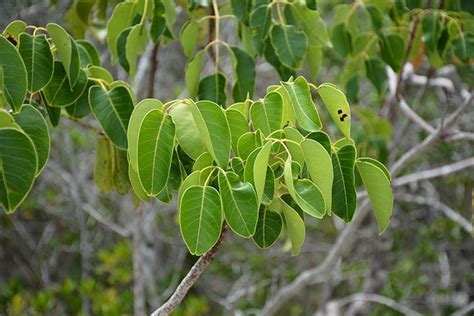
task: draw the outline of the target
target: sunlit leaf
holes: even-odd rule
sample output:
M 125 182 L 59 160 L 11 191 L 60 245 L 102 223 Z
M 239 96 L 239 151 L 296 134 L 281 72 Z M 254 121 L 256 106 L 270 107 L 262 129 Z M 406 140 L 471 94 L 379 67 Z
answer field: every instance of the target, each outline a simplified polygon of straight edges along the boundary
M 200 75 L 202 68 L 204 60 L 205 54 L 205 50 L 199 50 L 195 55 L 188 63 L 186 67 L 185 80 L 189 95 L 190 99 L 195 99 L 198 93 L 199 81 Z
M 350 139 L 351 117 L 350 108 L 345 95 L 338 87 L 332 84 L 328 83 L 324 83 L 317 87 L 317 91 L 320 96 L 330 115 L 340 130 L 346 138 Z
M 131 25 L 137 11 L 137 6 L 135 2 L 123 2 L 116 5 L 112 14 L 109 20 L 108 20 L 106 28 L 107 32 L 107 41 L 108 45 L 111 55 L 112 63 L 115 63 L 118 57 L 117 45 L 117 40 L 119 35 L 123 30 Z
M 250 109 L 250 113 L 254 129 L 258 129 L 266 136 L 282 127 L 283 113 L 283 100 L 280 94 L 276 92 L 270 92 L 264 98 L 263 102 L 257 101 L 253 103 Z
M 228 108 L 225 112 L 230 131 L 231 135 L 232 143 L 232 147 L 236 153 L 238 149 L 238 142 L 241 136 L 249 131 L 248 121 L 241 112 L 237 110 L 232 108 Z
M 279 200 L 281 204 L 281 208 L 285 222 L 286 232 L 291 242 L 292 248 L 292 255 L 294 256 L 299 255 L 302 246 L 304 242 L 305 236 L 305 228 L 304 221 L 295 209 L 294 209 L 287 203 L 288 197 L 291 199 L 288 195 L 283 195 Z

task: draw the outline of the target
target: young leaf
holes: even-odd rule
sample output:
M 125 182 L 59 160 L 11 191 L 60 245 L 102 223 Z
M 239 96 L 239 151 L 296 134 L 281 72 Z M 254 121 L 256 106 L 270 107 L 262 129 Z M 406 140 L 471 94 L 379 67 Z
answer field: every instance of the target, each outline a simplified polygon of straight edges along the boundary
M 7 110 L 3 109 L 0 108 L 0 128 L 10 128 L 17 129 L 21 130 L 21 127 L 15 122 L 14 118 Z
M 256 149 L 253 153 L 254 155 L 250 154 L 245 167 L 245 181 L 253 184 L 254 185 L 257 196 L 258 205 L 260 205 L 263 197 L 265 186 L 267 170 L 268 162 L 270 155 L 272 146 L 272 142 L 268 142 L 262 147 Z M 250 156 L 254 156 L 254 158 L 252 160 Z
M 22 131 L 14 128 L 0 128 L 0 203 L 8 213 L 14 212 L 25 198 L 31 188 L 35 178 L 37 166 L 37 154 L 33 143 L 29 137 Z
M 300 68 L 304 56 L 305 56 L 308 44 L 307 36 L 304 32 L 300 31 L 293 25 L 273 25 L 271 32 L 271 42 L 276 54 L 279 58 L 282 64 L 292 69 L 296 69 Z
M 175 127 L 171 116 L 162 113 L 161 110 L 156 109 L 150 111 L 144 115 L 138 133 L 137 154 L 138 159 L 137 170 L 141 184 L 148 195 L 157 195 L 164 189 L 167 184 L 170 171 L 173 154 L 174 145 Z
M 13 45 L 7 39 L 0 35 L 0 68 L 2 73 L 3 85 L 0 86 L 0 91 L 2 93 L 5 100 L 15 112 L 18 111 L 23 103 L 27 88 L 27 71 L 19 53 Z
M 304 158 L 302 150 L 300 144 L 304 139 L 304 138 L 301 134 L 296 128 L 288 126 L 284 130 L 286 139 L 290 141 L 285 143 L 291 155 L 292 159 L 292 161 L 296 162 L 301 166 L 305 165 L 304 164 Z
M 262 144 L 261 134 L 256 132 L 249 132 L 245 133 L 239 138 L 236 153 L 238 156 L 244 160 L 246 160 L 252 151 L 261 146 Z
M 347 139 L 350 139 L 351 117 L 350 108 L 345 95 L 338 87 L 332 84 L 328 83 L 324 83 L 317 87 L 317 91 L 332 118 L 340 130 Z
M 322 125 L 318 113 L 311 97 L 310 89 L 306 80 L 302 77 L 298 77 L 294 82 L 281 82 L 282 86 L 287 95 L 296 117 L 298 123 L 305 131 L 319 131 Z
M 25 32 L 27 26 L 25 22 L 20 20 L 15 20 L 11 22 L 5 27 L 5 28 L 2 34 L 5 38 L 10 38 L 18 42 L 20 33 Z
M 307 179 L 299 179 L 295 180 L 293 179 L 292 168 L 291 160 L 286 160 L 284 170 L 284 175 L 285 183 L 289 192 L 291 196 L 295 201 L 298 206 L 306 213 L 316 218 L 321 218 L 324 216 L 326 208 L 324 198 L 320 190 L 314 183 Z
M 62 27 L 57 24 L 53 23 L 49 23 L 46 28 L 56 48 L 60 58 L 65 70 L 70 86 L 75 86 L 79 78 L 80 74 L 80 63 L 78 50 L 76 44 L 72 38 Z
M 255 130 L 259 129 L 262 133 L 266 136 L 282 127 L 283 111 L 283 100 L 280 94 L 276 92 L 270 92 L 264 98 L 263 102 L 258 101 L 253 103 L 250 109 L 250 113 L 252 121 L 252 124 Z
M 42 114 L 35 108 L 32 105 L 26 104 L 21 107 L 20 112 L 14 115 L 15 121 L 30 138 L 34 145 L 37 156 L 37 176 L 42 171 L 49 157 L 50 145 L 50 139 L 48 127 Z
M 225 108 L 226 102 L 226 93 L 225 95 L 226 80 L 225 76 L 221 73 L 215 73 L 204 78 L 199 82 L 198 93 L 197 93 L 199 100 L 208 100 L 216 103 Z
M 28 78 L 28 90 L 31 92 L 36 92 L 46 86 L 52 77 L 53 73 L 53 57 L 47 40 L 44 34 L 33 36 L 23 32 L 20 36 L 18 49 L 26 67 Z
M 114 64 L 118 57 L 117 45 L 117 40 L 119 35 L 123 30 L 131 25 L 137 11 L 137 6 L 136 2 L 123 2 L 116 5 L 114 10 L 109 20 L 108 20 L 106 28 L 107 32 L 107 41 L 108 45 L 111 55 L 112 63 Z
M 332 189 L 332 208 L 333 212 L 347 223 L 351 221 L 356 208 L 356 197 L 354 173 L 354 167 L 356 155 L 356 149 L 351 143 L 342 147 L 336 152 L 332 154 L 332 159 L 334 178 Z
M 113 147 L 109 140 L 103 136 L 98 136 L 96 146 L 96 155 L 94 167 L 93 179 L 96 186 L 102 193 L 106 193 L 110 191 L 113 187 L 113 166 L 114 164 Z
M 372 205 L 377 221 L 379 229 L 379 233 L 382 234 L 388 226 L 392 214 L 393 202 L 393 194 L 389 177 L 387 177 L 388 171 L 382 164 L 375 160 L 370 158 L 360 158 L 356 161 L 356 165 L 365 187 Z
M 204 60 L 205 54 L 205 50 L 199 50 L 195 55 L 188 63 L 186 67 L 185 80 L 189 95 L 189 98 L 195 99 L 198 93 L 199 80 Z
M 332 194 L 332 186 L 334 177 L 331 157 L 323 146 L 315 140 L 307 139 L 301 143 L 301 146 L 304 157 L 311 179 L 318 187 L 323 195 L 327 213 L 331 214 Z
M 146 50 L 147 37 L 147 33 L 146 28 L 144 24 L 136 24 L 132 29 L 128 35 L 125 47 L 125 53 L 129 66 L 129 70 L 128 72 L 132 81 L 134 80 L 135 73 L 136 69 L 137 59 L 138 54 L 142 53 Z
M 222 221 L 222 214 L 220 196 L 215 188 L 208 186 L 190 186 L 184 193 L 181 200 L 181 205 L 179 213 L 179 223 L 183 239 L 190 253 L 194 255 L 202 255 L 211 249 L 217 242 L 221 233 Z
M 281 215 L 277 212 L 272 211 L 266 207 L 262 207 L 258 215 L 258 220 L 256 230 L 253 239 L 257 246 L 263 249 L 266 249 L 272 246 L 278 239 L 281 233 L 283 222 Z
M 256 76 L 255 63 L 254 59 L 243 50 L 233 45 L 231 48 L 232 63 L 233 61 L 234 79 L 235 83 L 232 91 L 234 102 L 244 101 L 248 98 L 252 98 L 255 88 L 255 78 Z
M 144 99 L 137 104 L 133 110 L 132 114 L 131 114 L 127 128 L 128 154 L 130 163 L 135 171 L 138 170 L 138 137 L 141 126 L 143 119 L 150 111 L 157 110 L 161 110 L 163 106 L 161 102 L 155 99 Z
M 249 131 L 248 121 L 241 112 L 232 108 L 228 108 L 225 112 L 230 131 L 232 141 L 232 145 L 234 152 L 238 152 L 238 142 L 241 136 Z
M 54 64 L 53 76 L 47 85 L 43 88 L 44 96 L 49 106 L 54 107 L 63 107 L 71 104 L 78 100 L 85 90 L 88 83 L 87 74 L 82 70 L 79 71 L 79 75 L 75 85 L 71 86 L 67 78 L 67 74 L 62 63 L 57 60 Z
M 128 127 L 130 117 L 134 107 L 133 100 L 128 89 L 123 86 L 118 86 L 108 91 L 99 86 L 91 86 L 89 93 L 89 103 L 92 111 L 107 135 L 116 147 L 125 150 L 127 149 L 127 125 Z
M 200 134 L 208 151 L 209 151 L 213 158 L 220 167 L 226 169 L 229 158 L 230 149 L 231 147 L 231 141 L 229 129 L 224 112 L 216 103 L 209 101 L 199 101 L 191 106 L 193 117 L 200 132 Z
M 177 141 L 185 153 L 193 159 L 197 159 L 200 155 L 206 151 L 206 149 L 202 139 L 199 133 L 199 130 L 193 118 L 192 114 L 191 105 L 187 103 L 177 103 L 172 106 L 169 112 L 173 119 L 176 129 L 176 133 Z
M 224 214 L 226 220 L 232 230 L 237 234 L 245 238 L 251 237 L 254 235 L 257 223 L 258 215 L 258 209 L 256 193 L 251 183 L 241 181 L 238 175 L 232 172 L 219 172 L 218 180 Z
M 292 248 L 292 255 L 294 256 L 299 255 L 302 244 L 303 245 L 305 237 L 305 228 L 304 221 L 295 209 L 294 209 L 285 201 L 292 198 L 287 195 L 283 195 L 279 200 L 281 204 L 281 207 L 285 221 L 285 225 L 287 234 L 291 242 Z

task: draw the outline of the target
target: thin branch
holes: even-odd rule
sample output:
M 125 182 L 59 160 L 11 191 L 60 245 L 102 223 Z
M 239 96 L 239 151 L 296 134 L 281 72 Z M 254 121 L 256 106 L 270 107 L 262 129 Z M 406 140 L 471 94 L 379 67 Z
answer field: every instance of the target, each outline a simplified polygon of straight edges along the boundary
M 221 235 L 215 246 L 209 251 L 198 259 L 191 269 L 178 286 L 175 291 L 169 299 L 160 307 L 152 313 L 152 316 L 163 316 L 168 315 L 176 309 L 183 300 L 192 286 L 196 283 L 199 278 L 213 259 L 217 251 L 223 242 L 225 236 L 227 232 L 228 228 L 225 223 L 222 229 Z
M 420 316 L 423 315 L 405 305 L 401 304 L 390 298 L 381 295 L 375 294 L 357 293 L 338 300 L 338 305 L 345 305 L 351 303 L 355 301 L 366 301 L 378 303 L 389 307 L 405 315 L 414 316 Z
M 440 210 L 450 219 L 460 225 L 467 233 L 472 234 L 473 228 L 471 224 L 463 217 L 457 212 L 448 206 L 441 202 L 435 199 L 427 198 L 421 196 L 409 194 L 401 194 L 397 196 L 397 200 L 402 201 L 423 205 L 427 205 Z
M 112 231 L 123 237 L 127 238 L 131 235 L 130 231 L 110 221 L 105 218 L 97 211 L 91 206 L 87 204 L 82 207 L 82 209 L 97 221 Z

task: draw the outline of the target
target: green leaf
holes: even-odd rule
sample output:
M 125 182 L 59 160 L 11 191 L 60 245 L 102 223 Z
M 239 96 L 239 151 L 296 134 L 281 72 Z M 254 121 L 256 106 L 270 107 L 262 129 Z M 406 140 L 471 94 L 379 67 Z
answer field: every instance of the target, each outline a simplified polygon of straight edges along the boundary
M 20 34 L 18 50 L 24 62 L 27 71 L 28 79 L 28 90 L 31 92 L 36 92 L 46 86 L 52 77 L 53 73 L 53 57 L 46 36 L 43 34 L 35 36 L 32 36 L 26 33 Z
M 0 128 L 10 128 L 17 129 L 21 130 L 21 127 L 15 122 L 14 118 L 7 110 L 1 109 L 0 110 Z
M 318 187 L 323 195 L 327 213 L 331 214 L 332 192 L 332 186 L 334 177 L 331 157 L 323 145 L 312 139 L 306 139 L 301 144 L 301 146 L 307 168 L 312 180 Z
M 182 176 L 182 171 L 178 155 L 174 150 L 173 155 L 171 161 L 171 166 L 168 178 L 165 186 L 163 190 L 159 192 L 156 196 L 156 198 L 165 203 L 170 203 L 173 197 L 173 195 L 179 188 L 181 184 Z
M 399 71 L 402 64 L 405 48 L 405 42 L 403 38 L 398 34 L 387 34 L 389 35 L 382 34 L 380 38 L 381 54 L 383 61 L 387 63 L 395 72 Z
M 252 1 L 250 0 L 231 0 L 231 7 L 234 14 L 243 24 L 247 26 L 249 25 L 250 11 L 250 10 L 252 6 Z
M 98 66 L 89 66 L 87 69 L 87 74 L 88 72 L 89 79 L 99 79 L 104 81 L 109 85 L 113 83 L 113 77 L 108 70 L 102 67 Z
M 273 25 L 271 32 L 271 42 L 276 54 L 279 58 L 282 64 L 290 68 L 295 69 L 300 68 L 303 59 L 306 53 L 308 45 L 308 40 L 306 35 L 304 32 L 300 31 L 293 25 Z
M 148 112 L 144 115 L 138 132 L 137 155 L 138 159 L 137 170 L 140 181 L 144 189 L 150 196 L 159 194 L 164 189 L 167 184 L 173 156 L 175 129 L 173 121 L 170 115 L 164 114 L 159 109 L 155 109 Z
M 199 156 L 194 163 L 192 171 L 201 171 L 205 169 L 207 167 L 212 166 L 214 165 L 214 161 L 212 156 L 209 152 L 205 152 Z
M 453 44 L 454 48 L 454 54 L 465 63 L 469 63 L 469 61 L 474 55 L 474 35 L 472 34 L 461 34 L 454 40 Z
M 27 26 L 25 22 L 20 20 L 15 20 L 11 22 L 5 27 L 5 28 L 2 34 L 5 38 L 9 38 L 14 40 L 18 43 L 20 33 L 25 32 Z
M 0 91 L 2 93 L 5 100 L 14 111 L 18 111 L 23 103 L 27 88 L 27 74 L 25 66 L 20 55 L 16 49 L 7 39 L 0 35 L 0 69 L 2 69 L 3 76 L 2 77 L 3 87 L 0 87 Z
M 133 110 L 132 114 L 131 114 L 127 128 L 128 152 L 129 159 L 130 163 L 133 167 L 134 171 L 138 170 L 138 137 L 141 126 L 143 119 L 150 111 L 157 110 L 162 110 L 163 104 L 159 100 L 153 99 L 144 99 L 137 104 Z
M 198 91 L 197 95 L 199 100 L 208 100 L 216 103 L 224 107 L 225 107 L 226 103 L 226 93 L 225 95 L 226 80 L 225 76 L 221 73 L 216 73 L 203 78 L 199 83 Z
M 127 152 L 119 149 L 114 149 L 114 153 L 113 176 L 113 180 L 114 186 L 118 194 L 123 195 L 127 194 L 129 190 L 130 186 L 129 173 L 129 165 L 127 157 Z
M 206 148 L 202 139 L 199 133 L 199 130 L 194 120 L 192 113 L 191 105 L 187 103 L 177 103 L 172 106 L 169 112 L 173 119 L 176 129 L 176 135 L 178 143 L 186 154 L 193 159 L 197 159 L 200 155 L 206 151 Z
M 260 5 L 251 12 L 250 19 L 249 23 L 252 35 L 253 45 L 258 55 L 262 54 L 265 40 L 268 35 L 271 25 L 271 18 L 272 16 L 271 7 L 267 5 Z
M 228 108 L 225 112 L 231 135 L 232 145 L 235 153 L 238 149 L 238 142 L 241 136 L 249 131 L 248 121 L 241 112 L 232 108 Z
M 91 65 L 97 66 L 101 66 L 101 59 L 99 54 L 96 48 L 87 40 L 77 40 L 76 42 L 77 48 L 81 51 L 86 52 Z
M 183 48 L 184 55 L 189 59 L 194 55 L 198 39 L 199 23 L 194 20 L 190 20 L 190 21 L 184 24 L 182 28 L 179 36 L 181 44 Z
M 298 20 L 303 22 L 304 31 L 307 36 L 309 46 L 326 46 L 330 47 L 332 46 L 323 21 L 318 11 L 309 10 L 302 4 L 297 2 L 291 7 L 293 12 Z
M 292 168 L 291 160 L 286 160 L 284 170 L 284 175 L 285 183 L 287 187 L 288 191 L 299 207 L 306 213 L 316 218 L 322 218 L 325 214 L 325 203 L 324 198 L 319 188 L 314 183 L 307 179 L 299 179 L 295 180 L 293 179 Z
M 232 172 L 224 172 L 220 171 L 218 177 L 219 189 L 225 218 L 231 229 L 237 234 L 245 238 L 251 237 L 254 235 L 258 218 L 258 209 L 256 193 L 251 183 L 241 181 L 238 175 Z
M 320 130 L 322 126 L 319 115 L 313 102 L 307 81 L 303 77 L 299 77 L 293 82 L 283 82 L 281 83 L 293 108 L 298 124 L 306 131 L 316 131 Z
M 266 249 L 272 246 L 278 239 L 281 233 L 283 222 L 281 215 L 277 212 L 272 211 L 266 207 L 262 207 L 258 215 L 258 220 L 256 230 L 253 239 L 257 246 L 263 249 Z
M 189 95 L 190 99 L 195 99 L 198 93 L 199 80 L 204 60 L 205 54 L 205 50 L 199 50 L 195 55 L 192 60 L 189 61 L 186 67 L 185 80 Z
M 262 144 L 261 134 L 256 132 L 249 132 L 245 133 L 239 138 L 236 153 L 238 156 L 244 160 L 246 160 L 252 151 L 261 146 Z
M 49 23 L 46 27 L 49 34 L 55 46 L 65 70 L 70 85 L 74 86 L 78 80 L 80 76 L 80 63 L 78 50 L 76 45 L 74 41 L 70 35 L 60 26 L 54 23 Z
M 439 20 L 440 16 L 438 12 L 433 11 L 424 13 L 421 23 L 423 32 L 423 39 L 426 49 L 433 53 L 437 53 L 437 48 L 439 37 L 440 39 L 442 25 Z
M 106 193 L 110 191 L 113 187 L 113 166 L 114 164 L 113 147 L 109 139 L 103 136 L 98 136 L 96 146 L 96 155 L 94 167 L 93 179 L 96 186 L 102 193 Z
M 262 204 L 266 204 L 269 205 L 273 201 L 275 194 L 275 176 L 273 171 L 268 165 L 266 174 L 264 190 L 262 198 Z
M 296 73 L 294 69 L 289 68 L 282 64 L 279 58 L 276 54 L 274 48 L 271 43 L 271 39 L 269 38 L 268 38 L 265 43 L 264 48 L 264 55 L 267 62 L 273 66 L 278 73 L 280 77 L 281 80 L 288 80 L 292 77 L 296 76 Z
M 252 98 L 255 88 L 255 79 L 256 75 L 255 62 L 253 58 L 243 50 L 235 46 L 230 46 L 233 65 L 234 75 L 234 79 L 235 83 L 232 91 L 234 102 L 244 101 L 248 98 Z
M 107 41 L 108 45 L 111 55 L 112 63 L 114 64 L 118 57 L 117 45 L 117 40 L 120 34 L 123 30 L 131 25 L 135 16 L 137 11 L 137 7 L 136 3 L 127 2 L 123 2 L 116 5 L 110 18 L 107 23 L 106 27 L 107 33 Z
M 347 139 L 350 139 L 351 117 L 350 108 L 345 95 L 338 87 L 332 84 L 328 83 L 324 83 L 317 87 L 317 91 L 320 96 L 330 115 L 336 124 L 336 125 Z
M 35 178 L 37 165 L 37 157 L 34 145 L 30 138 L 20 130 L 12 128 L 0 128 L 0 203 L 8 213 L 14 212 L 18 206 L 22 203 L 31 188 Z
M 295 126 L 296 124 L 296 117 L 292 102 L 288 94 L 284 88 L 285 87 L 275 85 L 267 88 L 267 93 L 272 92 L 276 92 L 280 94 L 282 98 L 283 104 L 283 113 L 282 122 L 283 126 L 284 126 L 289 124 Z
M 61 62 L 56 61 L 54 65 L 54 70 L 52 78 L 43 90 L 45 98 L 49 106 L 54 107 L 64 107 L 72 104 L 78 100 L 85 91 L 88 84 L 87 74 L 82 70 L 80 70 L 79 77 L 76 84 L 72 88 L 67 79 L 67 75 Z
M 92 86 L 89 91 L 89 103 L 92 111 L 106 134 L 114 144 L 116 146 L 121 149 L 126 150 L 127 148 L 127 129 L 130 117 L 134 107 L 133 100 L 128 89 L 123 86 L 118 86 L 108 91 L 99 86 Z
M 35 108 L 28 104 L 26 104 L 21 107 L 20 112 L 14 115 L 15 121 L 30 138 L 35 148 L 37 156 L 37 174 L 39 174 L 43 169 L 49 157 L 50 147 L 50 139 L 48 127 L 42 114 Z
M 267 171 L 267 168 L 272 146 L 272 142 L 268 142 L 263 146 L 257 149 L 252 153 L 256 153 L 254 155 L 250 154 L 245 166 L 245 181 L 253 184 L 257 195 L 257 201 L 259 206 L 261 202 L 263 197 L 265 187 Z M 251 156 L 254 156 L 255 158 L 251 160 Z
M 306 136 L 307 139 L 310 139 L 316 141 L 322 145 L 328 153 L 330 156 L 332 151 L 331 142 L 329 136 L 325 132 L 321 131 L 316 131 L 318 132 L 313 132 L 307 135 Z
M 366 73 L 367 77 L 372 83 L 380 96 L 383 94 L 386 89 L 387 85 L 387 77 L 385 68 L 385 64 L 378 58 L 374 57 L 376 58 L 371 58 L 365 61 Z
M 347 223 L 351 221 L 356 208 L 356 197 L 354 173 L 354 167 L 356 155 L 356 148 L 350 144 L 342 147 L 336 152 L 332 154 L 332 159 L 334 178 L 332 190 L 333 193 L 332 198 L 332 208 L 333 212 Z
M 369 3 L 365 3 L 365 8 L 368 12 L 370 16 L 374 31 L 379 31 L 383 26 L 384 17 L 382 12 L 381 11 L 375 4 Z
M 61 108 L 57 107 L 53 107 L 49 106 L 45 97 L 44 98 L 44 93 L 41 93 L 42 98 L 43 102 L 44 103 L 51 123 L 54 127 L 58 126 L 60 118 L 61 118 Z
M 136 72 L 137 56 L 145 51 L 147 42 L 147 33 L 146 28 L 144 24 L 136 24 L 132 29 L 128 35 L 125 47 L 126 58 L 128 62 L 129 66 L 129 70 L 128 72 L 132 81 L 134 80 L 135 72 Z
M 164 14 L 165 12 L 165 8 L 161 0 L 154 0 L 154 5 L 152 18 L 150 28 L 150 37 L 154 44 L 158 41 L 160 35 L 164 32 L 170 32 L 167 28 L 166 21 Z
M 194 171 L 184 179 L 184 180 L 180 186 L 178 192 L 178 207 L 180 208 L 182 197 L 185 192 L 189 187 L 204 184 L 201 180 L 201 171 Z
M 130 162 L 128 172 L 129 170 L 129 178 L 130 184 L 134 193 L 138 199 L 142 200 L 143 201 L 147 201 L 149 200 L 149 196 L 148 196 L 143 188 L 142 184 L 141 184 L 137 173 L 134 169 Z
M 306 56 L 306 60 L 312 81 L 314 82 L 317 81 L 317 77 L 319 73 L 322 64 L 323 58 L 323 52 L 321 47 L 309 45 L 308 50 Z
M 231 161 L 231 169 L 238 175 L 240 179 L 244 179 L 245 167 L 243 159 L 242 159 L 239 157 L 233 157 Z
M 216 103 L 209 101 L 199 101 L 191 106 L 193 116 L 202 138 L 206 147 L 219 167 L 226 169 L 229 158 L 229 156 L 231 145 L 231 139 L 228 124 L 223 110 Z
M 266 136 L 282 127 L 283 111 L 283 100 L 280 94 L 276 92 L 270 92 L 264 98 L 263 102 L 258 101 L 253 103 L 250 109 L 250 115 L 252 120 L 252 124 L 255 130 L 259 129 L 262 133 Z
M 127 73 L 130 71 L 130 65 L 126 56 L 126 50 L 127 40 L 128 36 L 133 28 L 132 26 L 123 30 L 119 35 L 116 42 L 116 48 L 118 52 L 118 62 Z
M 217 242 L 220 236 L 222 224 L 222 214 L 220 196 L 215 188 L 208 186 L 191 186 L 185 191 L 181 200 L 181 205 L 179 215 L 179 221 L 182 237 L 191 254 L 196 255 L 202 255 L 211 249 Z
M 80 38 L 84 37 L 84 33 L 90 24 L 90 15 L 93 8 L 95 4 L 96 0 L 75 0 L 71 7 L 66 13 L 66 20 L 68 21 L 69 27 L 75 37 L 79 37 Z
M 296 162 L 302 167 L 304 164 L 304 158 L 302 150 L 300 144 L 304 139 L 304 138 L 301 134 L 296 128 L 288 126 L 284 130 L 285 134 L 285 138 L 290 141 L 286 141 L 286 145 L 292 158 L 292 161 Z
M 357 168 L 367 191 L 376 217 L 379 229 L 379 234 L 383 233 L 388 226 L 392 214 L 393 202 L 393 194 L 389 177 L 387 177 L 388 172 L 385 167 L 378 162 L 374 163 L 376 160 L 368 158 L 361 158 L 356 161 Z
M 292 248 L 292 255 L 295 256 L 299 254 L 305 238 L 305 229 L 304 220 L 300 216 L 295 209 L 294 209 L 283 199 L 285 195 L 279 199 L 285 222 L 286 231 L 289 238 L 291 242 Z
M 352 37 L 345 24 L 346 23 L 340 23 L 335 25 L 332 32 L 332 43 L 336 52 L 342 57 L 345 57 L 352 53 Z

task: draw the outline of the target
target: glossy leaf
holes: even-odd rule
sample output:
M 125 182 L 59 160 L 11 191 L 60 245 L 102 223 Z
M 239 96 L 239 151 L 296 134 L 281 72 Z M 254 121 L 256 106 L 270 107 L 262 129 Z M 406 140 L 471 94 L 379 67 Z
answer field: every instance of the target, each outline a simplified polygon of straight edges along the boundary
M 272 246 L 278 239 L 281 233 L 283 222 L 281 215 L 277 212 L 271 210 L 266 207 L 260 209 L 258 216 L 258 220 L 256 230 L 253 239 L 257 246 L 263 249 L 266 249 Z
M 356 197 L 354 173 L 354 167 L 356 155 L 356 148 L 350 144 L 342 147 L 336 152 L 332 154 L 332 159 L 334 178 L 332 190 L 332 211 L 338 216 L 346 222 L 350 222 L 354 214 L 356 207 Z
M 318 218 L 322 218 L 325 214 L 325 203 L 324 198 L 320 190 L 314 183 L 307 179 L 300 179 L 294 180 L 292 172 L 292 165 L 290 160 L 285 161 L 284 174 L 285 183 L 287 187 L 288 191 L 299 207 L 306 213 L 314 217 Z
M 356 165 L 363 182 L 366 189 L 377 220 L 380 234 L 383 233 L 388 226 L 392 214 L 393 202 L 393 194 L 389 177 L 387 177 L 388 171 L 384 166 L 374 159 L 368 158 L 361 158 L 356 161 Z
M 36 92 L 46 86 L 52 77 L 53 73 L 53 57 L 46 37 L 44 34 L 33 36 L 23 32 L 20 36 L 19 45 L 18 49 L 26 68 L 28 77 L 28 90 L 31 92 Z
M 49 83 L 45 86 L 43 90 L 45 98 L 49 106 L 54 107 L 64 107 L 69 105 L 73 103 L 80 98 L 80 97 L 84 92 L 87 86 L 88 82 L 86 73 L 82 70 L 80 70 L 78 79 L 75 86 L 71 87 L 67 78 L 67 74 L 61 62 L 56 61 L 54 64 L 54 70 L 53 75 Z
M 216 103 L 209 101 L 199 101 L 191 107 L 193 116 L 202 138 L 206 147 L 220 168 L 226 168 L 228 162 L 231 145 L 231 139 L 228 124 L 223 110 Z
M 70 35 L 60 26 L 54 23 L 49 23 L 46 28 L 55 46 L 65 70 L 70 86 L 74 86 L 78 80 L 80 76 L 80 63 L 78 50 L 76 45 L 74 41 Z
M 320 96 L 330 115 L 340 130 L 346 138 L 350 139 L 351 117 L 350 108 L 345 95 L 338 87 L 332 84 L 328 83 L 324 83 L 317 87 L 317 91 Z
M 217 242 L 220 236 L 222 224 L 222 214 L 220 196 L 215 188 L 208 186 L 191 186 L 185 191 L 181 200 L 181 205 L 179 215 L 179 223 L 183 239 L 191 254 L 196 255 L 202 255 L 211 249 Z
M 312 139 L 306 139 L 301 144 L 302 150 L 307 168 L 312 180 L 319 188 L 324 198 L 327 213 L 331 214 L 332 194 L 332 186 L 334 177 L 331 157 L 326 150 L 323 145 Z
M 37 166 L 37 157 L 34 145 L 30 138 L 23 132 L 14 128 L 0 128 L 0 203 L 7 213 L 14 212 L 25 198 L 31 188 L 35 178 Z
M 198 91 L 197 93 L 199 100 L 208 100 L 216 103 L 224 107 L 226 103 L 226 96 L 225 92 L 226 84 L 226 80 L 225 76 L 221 73 L 216 73 L 203 78 L 199 83 Z
M 293 69 L 297 69 L 301 67 L 302 60 L 306 53 L 308 45 L 307 35 L 303 32 L 298 30 L 295 26 L 289 25 L 273 25 L 271 32 L 271 42 L 276 54 L 279 58 L 282 64 Z
M 257 197 L 254 189 L 251 183 L 241 181 L 238 175 L 232 172 L 219 172 L 218 180 L 219 184 L 219 189 L 225 218 L 231 229 L 240 236 L 247 238 L 254 236 L 258 218 L 258 212 Z
M 14 111 L 18 111 L 23 103 L 27 88 L 27 71 L 19 53 L 16 49 L 7 39 L 0 35 L 0 67 L 2 74 L 2 80 L 3 84 L 0 88 L 4 99 Z
M 140 180 L 145 191 L 150 196 L 159 194 L 164 189 L 167 184 L 173 156 L 175 127 L 171 116 L 162 113 L 161 110 L 155 109 L 148 112 L 144 115 L 138 131 L 137 155 L 138 159 L 137 166 L 137 170 Z
M 169 112 L 173 119 L 176 128 L 176 132 L 177 142 L 188 156 L 195 160 L 203 153 L 206 151 L 204 143 L 199 133 L 199 130 L 193 118 L 191 107 L 192 105 L 185 103 L 177 103 L 172 106 Z
M 89 103 L 92 111 L 107 135 L 116 147 L 125 150 L 127 149 L 127 129 L 130 117 L 134 107 L 133 100 L 128 89 L 123 86 L 118 86 L 108 91 L 99 86 L 92 86 L 89 91 Z
M 254 129 L 258 129 L 266 136 L 282 127 L 283 113 L 283 100 L 280 94 L 276 92 L 270 92 L 264 98 L 263 102 L 258 101 L 252 104 L 250 111 L 252 122 Z
M 34 145 L 37 156 L 37 174 L 39 174 L 43 169 L 49 157 L 50 147 L 50 138 L 47 124 L 42 114 L 35 108 L 32 105 L 26 104 L 21 107 L 20 112 L 14 115 L 15 121 L 30 138 Z

